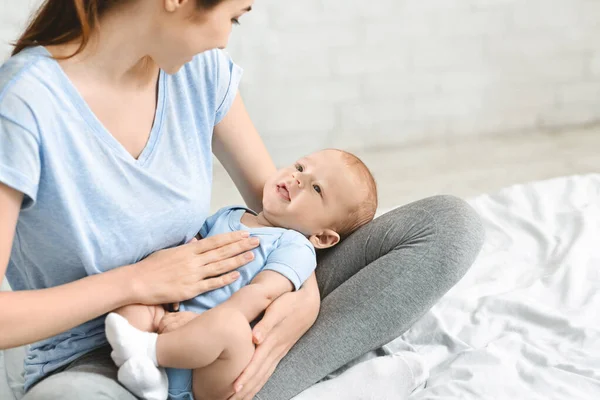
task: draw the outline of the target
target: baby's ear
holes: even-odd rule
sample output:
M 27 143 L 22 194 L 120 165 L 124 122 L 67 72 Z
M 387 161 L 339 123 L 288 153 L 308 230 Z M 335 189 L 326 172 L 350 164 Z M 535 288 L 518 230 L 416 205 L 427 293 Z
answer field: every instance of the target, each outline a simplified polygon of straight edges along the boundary
M 331 247 L 335 245 L 340 242 L 340 237 L 338 233 L 330 229 L 326 229 L 321 232 L 315 235 L 311 235 L 309 239 L 315 248 L 320 249 L 325 249 Z

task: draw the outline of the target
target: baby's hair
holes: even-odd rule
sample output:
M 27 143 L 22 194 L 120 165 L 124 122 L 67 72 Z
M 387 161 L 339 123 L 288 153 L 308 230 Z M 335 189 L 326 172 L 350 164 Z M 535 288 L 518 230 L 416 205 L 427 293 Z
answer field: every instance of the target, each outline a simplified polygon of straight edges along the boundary
M 362 226 L 373 220 L 378 206 L 378 199 L 376 182 L 371 172 L 361 159 L 355 155 L 346 151 L 338 149 L 329 149 L 339 152 L 346 163 L 357 176 L 358 180 L 362 185 L 362 189 L 365 193 L 364 199 L 348 213 L 348 217 L 343 220 L 335 229 L 342 239 L 347 237 Z

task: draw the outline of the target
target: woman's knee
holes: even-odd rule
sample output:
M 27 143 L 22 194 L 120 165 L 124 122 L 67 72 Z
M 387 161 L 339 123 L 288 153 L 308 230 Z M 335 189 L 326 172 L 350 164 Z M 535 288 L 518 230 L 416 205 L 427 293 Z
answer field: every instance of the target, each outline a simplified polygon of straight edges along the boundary
M 445 266 L 445 272 L 457 278 L 461 278 L 475 260 L 483 245 L 485 237 L 485 231 L 480 215 L 465 200 L 451 195 L 437 195 L 423 200 L 422 206 L 430 216 L 433 226 L 433 234 L 430 240 L 428 252 L 430 256 L 439 258 Z
M 429 212 L 433 215 L 438 233 L 447 237 L 453 237 L 458 240 L 462 246 L 478 254 L 483 244 L 485 236 L 485 230 L 480 216 L 468 202 L 455 196 L 447 195 L 439 195 L 427 199 L 429 206 Z
M 372 233 L 378 236 L 378 240 L 371 240 L 371 247 L 375 247 L 377 251 L 382 252 L 380 256 L 398 251 L 403 252 L 407 247 L 413 249 L 411 256 L 415 262 L 420 259 L 420 265 L 428 265 L 436 270 L 436 278 L 442 281 L 455 282 L 460 279 L 472 264 L 481 249 L 484 239 L 484 228 L 480 217 L 474 209 L 464 200 L 450 195 L 439 195 L 417 201 L 396 209 L 381 217 L 381 221 L 374 221 L 379 224 Z
M 44 380 L 35 386 L 24 396 L 22 400 L 79 400 L 83 399 L 96 400 L 134 400 L 137 398 L 115 380 L 103 375 L 87 372 L 76 372 L 66 371 L 49 377 Z

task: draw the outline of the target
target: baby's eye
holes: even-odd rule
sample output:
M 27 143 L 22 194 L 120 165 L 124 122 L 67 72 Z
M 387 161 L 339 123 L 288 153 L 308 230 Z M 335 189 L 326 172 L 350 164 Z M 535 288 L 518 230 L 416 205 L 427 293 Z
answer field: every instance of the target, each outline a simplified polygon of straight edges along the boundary
M 303 169 L 302 165 L 298 164 L 294 167 L 300 172 L 303 172 L 304 168 Z
M 318 193 L 321 194 L 321 189 L 319 185 L 313 185 L 314 190 Z
M 238 18 L 232 18 L 232 20 L 231 20 L 234 25 L 240 25 L 240 22 Z

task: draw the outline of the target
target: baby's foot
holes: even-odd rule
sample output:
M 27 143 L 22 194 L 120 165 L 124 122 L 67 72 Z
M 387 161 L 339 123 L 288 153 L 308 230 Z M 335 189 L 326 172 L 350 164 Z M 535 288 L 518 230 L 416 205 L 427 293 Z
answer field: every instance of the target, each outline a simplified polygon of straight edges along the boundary
M 113 350 L 111 356 L 116 365 L 120 367 L 133 356 L 143 356 L 149 358 L 157 367 L 156 352 L 156 343 L 158 335 L 155 333 L 141 331 L 132 326 L 125 318 L 118 314 L 114 313 L 110 313 L 106 318 L 105 323 L 105 328 L 106 336 Z
M 119 369 L 118 374 L 118 381 L 130 391 L 137 396 L 145 400 L 166 400 L 168 396 L 168 380 L 166 372 L 163 368 L 158 368 L 147 356 L 133 356 L 126 361 Z

